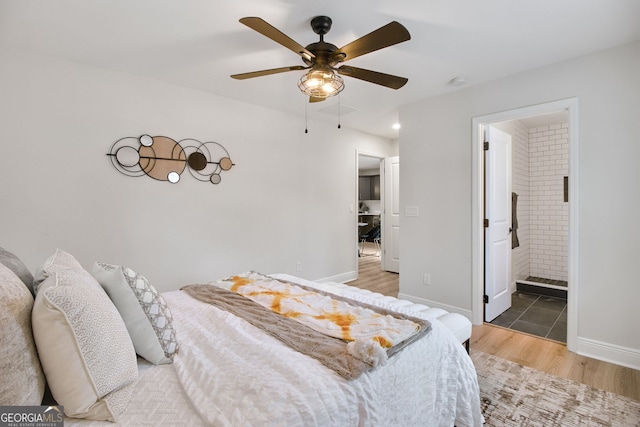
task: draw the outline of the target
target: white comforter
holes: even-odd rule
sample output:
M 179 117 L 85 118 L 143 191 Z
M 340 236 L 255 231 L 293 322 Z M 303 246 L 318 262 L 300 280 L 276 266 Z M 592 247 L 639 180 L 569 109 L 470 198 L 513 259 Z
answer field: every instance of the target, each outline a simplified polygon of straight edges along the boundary
M 364 374 L 356 380 L 347 381 L 315 360 L 299 353 L 238 318 L 192 298 L 181 290 L 162 294 L 172 309 L 181 350 L 171 365 L 150 366 L 142 361 L 139 382 L 126 411 L 116 424 L 130 426 L 242 426 L 325 427 L 374 426 L 379 427 L 442 426 L 451 427 L 480 426 L 482 421 L 476 372 L 463 347 L 440 321 L 433 319 L 431 332 L 389 359 L 386 365 Z M 390 309 L 399 308 L 391 303 L 333 288 L 338 294 Z M 65 425 L 115 425 L 111 423 L 67 419 Z M 316 284 L 319 289 L 332 292 L 332 286 Z M 401 308 L 397 311 L 422 317 L 417 314 Z
M 218 426 L 445 426 L 477 426 L 482 424 L 476 372 L 471 361 L 462 346 L 442 324 L 434 319 L 431 332 L 390 359 L 386 365 L 364 374 L 356 380 L 346 381 L 314 359 L 296 352 L 270 336 L 234 316 L 194 299 L 179 290 L 164 294 L 165 299 L 171 304 L 181 348 L 174 362 L 175 369 L 187 395 L 205 422 Z

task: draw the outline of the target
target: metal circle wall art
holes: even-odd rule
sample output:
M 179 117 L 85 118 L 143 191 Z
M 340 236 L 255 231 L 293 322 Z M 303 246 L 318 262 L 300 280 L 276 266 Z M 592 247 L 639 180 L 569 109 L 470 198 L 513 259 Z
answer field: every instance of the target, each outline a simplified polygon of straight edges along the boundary
M 135 177 L 146 175 L 157 180 L 177 183 L 186 168 L 196 180 L 217 184 L 221 183 L 221 172 L 230 170 L 234 165 L 226 149 L 217 142 L 203 142 L 193 139 L 184 139 L 177 142 L 169 137 L 161 136 L 151 136 L 146 134 L 139 137 L 125 137 L 115 142 L 108 154 L 112 163 L 117 170 L 125 175 Z

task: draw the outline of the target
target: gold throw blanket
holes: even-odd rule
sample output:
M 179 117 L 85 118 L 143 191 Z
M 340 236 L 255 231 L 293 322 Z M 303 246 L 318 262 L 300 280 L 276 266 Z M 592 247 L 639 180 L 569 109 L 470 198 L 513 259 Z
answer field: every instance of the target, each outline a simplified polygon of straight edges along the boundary
M 262 329 L 299 352 L 313 357 L 347 379 L 357 378 L 362 372 L 384 363 L 391 356 L 429 331 L 431 326 L 429 322 L 303 286 L 271 278 L 254 272 L 250 272 L 218 281 L 208 285 L 192 285 L 181 288 L 193 297 L 227 311 Z

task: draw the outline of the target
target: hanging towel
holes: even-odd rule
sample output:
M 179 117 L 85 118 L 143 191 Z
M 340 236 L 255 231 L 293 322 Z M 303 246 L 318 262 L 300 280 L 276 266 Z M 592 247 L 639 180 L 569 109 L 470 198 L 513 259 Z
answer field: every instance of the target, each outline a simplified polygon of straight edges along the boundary
M 512 191 L 512 249 L 519 247 L 519 240 L 517 234 L 518 225 L 517 216 L 517 204 L 518 194 Z

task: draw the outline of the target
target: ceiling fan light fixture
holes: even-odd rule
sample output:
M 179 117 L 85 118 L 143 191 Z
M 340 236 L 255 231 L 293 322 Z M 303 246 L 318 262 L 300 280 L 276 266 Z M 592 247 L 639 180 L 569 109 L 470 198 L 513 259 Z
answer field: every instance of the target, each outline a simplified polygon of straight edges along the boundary
M 306 95 L 315 98 L 327 98 L 335 95 L 341 92 L 344 88 L 344 80 L 331 69 L 312 69 L 301 77 L 298 83 L 299 89 Z

